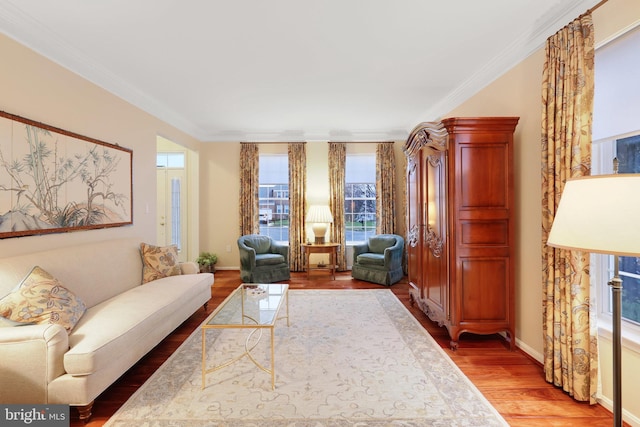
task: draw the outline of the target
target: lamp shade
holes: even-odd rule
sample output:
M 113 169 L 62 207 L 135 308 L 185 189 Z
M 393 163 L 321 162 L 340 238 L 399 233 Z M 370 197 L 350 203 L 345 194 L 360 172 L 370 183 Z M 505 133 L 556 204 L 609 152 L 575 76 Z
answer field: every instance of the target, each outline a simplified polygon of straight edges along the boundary
M 333 223 L 333 218 L 329 206 L 325 205 L 311 205 L 307 214 L 306 221 L 310 223 Z
M 600 175 L 578 178 L 566 182 L 548 239 L 547 244 L 554 247 L 588 252 L 627 256 L 638 256 L 640 252 L 640 174 L 617 174 L 613 175 Z

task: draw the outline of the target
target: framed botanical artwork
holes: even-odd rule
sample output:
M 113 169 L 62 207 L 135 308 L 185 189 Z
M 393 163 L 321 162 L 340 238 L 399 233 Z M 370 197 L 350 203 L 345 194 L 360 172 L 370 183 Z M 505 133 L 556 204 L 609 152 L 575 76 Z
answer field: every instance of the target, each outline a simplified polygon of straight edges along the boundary
M 0 111 L 0 238 L 4 238 L 122 226 L 133 224 L 132 167 L 132 150 L 33 121 L 19 116 Z

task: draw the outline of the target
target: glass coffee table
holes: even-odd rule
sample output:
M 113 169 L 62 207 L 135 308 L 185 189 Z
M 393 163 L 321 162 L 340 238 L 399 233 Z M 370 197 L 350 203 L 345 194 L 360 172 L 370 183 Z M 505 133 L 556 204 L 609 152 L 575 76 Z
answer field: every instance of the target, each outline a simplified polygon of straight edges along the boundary
M 204 390 L 206 374 L 216 371 L 232 364 L 246 356 L 258 367 L 271 375 L 272 389 L 275 389 L 275 371 L 274 332 L 275 324 L 277 320 L 286 318 L 289 327 L 288 284 L 242 284 L 231 293 L 214 311 L 201 326 L 202 332 L 202 386 Z M 251 329 L 245 341 L 243 353 L 221 364 L 208 368 L 206 361 L 206 332 L 210 329 Z M 254 358 L 251 352 L 258 344 L 264 329 L 268 329 L 270 333 L 271 368 L 265 367 Z M 279 311 L 284 303 L 286 312 L 284 316 L 279 317 Z M 254 340 L 253 337 L 255 333 L 259 334 Z

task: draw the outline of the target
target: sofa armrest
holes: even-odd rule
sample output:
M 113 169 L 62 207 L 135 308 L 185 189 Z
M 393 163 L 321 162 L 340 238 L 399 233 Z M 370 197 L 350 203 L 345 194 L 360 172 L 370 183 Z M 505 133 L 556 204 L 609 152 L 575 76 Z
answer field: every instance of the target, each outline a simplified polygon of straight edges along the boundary
M 256 253 L 255 249 L 247 245 L 240 238 L 238 241 L 238 247 L 239 251 L 241 268 L 245 270 L 251 270 L 255 268 L 256 262 Z
M 182 274 L 195 274 L 199 273 L 200 270 L 198 264 L 192 261 L 188 261 L 186 262 L 182 262 L 180 263 L 181 271 Z
M 283 256 L 285 260 L 285 263 L 288 263 L 288 259 L 289 247 L 288 245 L 280 244 L 273 241 L 270 249 L 271 253 L 274 253 L 279 254 Z
M 353 264 L 356 264 L 357 258 L 360 254 L 369 252 L 369 247 L 367 243 L 363 243 L 359 244 L 354 244 L 353 247 Z
M 0 402 L 7 403 L 47 403 L 47 396 L 48 384 L 54 379 L 64 374 L 63 358 L 69 347 L 69 341 L 67 333 L 63 326 L 52 324 L 42 324 L 0 328 L 0 384 Z
M 386 248 L 384 252 L 385 260 L 385 267 L 390 268 L 398 268 L 402 266 L 402 262 L 404 249 L 404 241 L 401 237 L 397 237 L 396 242 L 393 246 Z

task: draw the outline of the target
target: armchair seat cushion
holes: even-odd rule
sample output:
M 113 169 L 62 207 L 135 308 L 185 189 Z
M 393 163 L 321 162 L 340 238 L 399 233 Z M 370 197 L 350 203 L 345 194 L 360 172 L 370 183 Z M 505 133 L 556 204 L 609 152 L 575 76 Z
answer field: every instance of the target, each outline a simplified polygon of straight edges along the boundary
M 373 266 L 377 265 L 380 266 L 384 266 L 385 262 L 384 255 L 383 253 L 365 253 L 357 256 L 356 260 L 358 264 L 363 265 L 368 265 Z
M 267 253 L 265 254 L 256 254 L 256 266 L 276 265 L 280 264 L 285 263 L 285 258 L 279 254 L 275 254 Z

